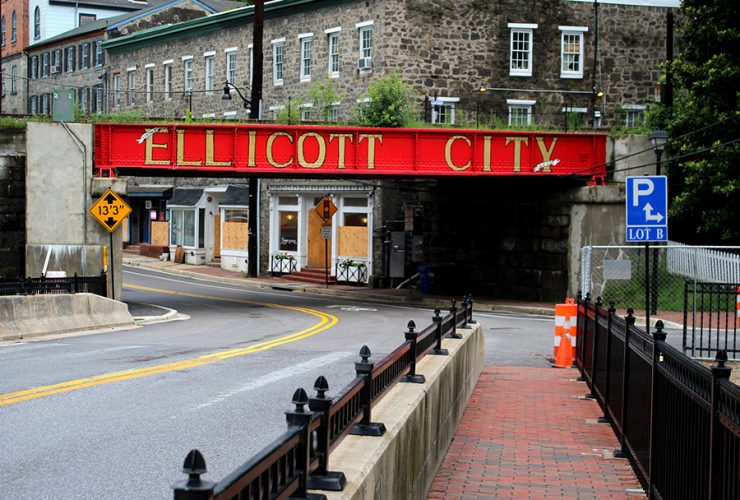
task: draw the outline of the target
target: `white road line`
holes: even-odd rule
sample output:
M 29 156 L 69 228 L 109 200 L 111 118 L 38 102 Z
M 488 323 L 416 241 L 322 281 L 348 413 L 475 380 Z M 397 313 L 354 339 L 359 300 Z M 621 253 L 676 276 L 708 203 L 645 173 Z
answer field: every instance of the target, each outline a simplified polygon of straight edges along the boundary
M 4 348 L 7 347 L 12 347 L 14 352 L 21 350 L 33 350 L 51 347 L 66 346 L 71 344 L 59 343 L 39 343 L 36 341 L 23 341 L 21 342 L 13 343 L 0 346 Z M 0 349 L 0 354 L 4 353 Z
M 215 396 L 206 402 L 193 406 L 189 411 L 194 412 L 222 402 L 235 395 L 248 391 L 254 390 L 281 380 L 302 374 L 341 360 L 348 357 L 355 356 L 355 353 L 345 352 L 335 352 L 299 364 L 266 374 L 250 382 L 221 393 Z

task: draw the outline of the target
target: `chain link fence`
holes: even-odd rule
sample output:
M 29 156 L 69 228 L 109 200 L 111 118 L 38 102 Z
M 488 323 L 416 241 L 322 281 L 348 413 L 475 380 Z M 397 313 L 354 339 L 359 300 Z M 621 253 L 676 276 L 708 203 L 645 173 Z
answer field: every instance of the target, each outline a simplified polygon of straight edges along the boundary
M 614 301 L 617 308 L 622 311 L 629 307 L 644 312 L 648 303 L 651 314 L 684 312 L 684 284 L 711 283 L 733 284 L 740 283 L 740 247 L 694 247 L 671 242 L 667 245 L 651 245 L 648 251 L 644 246 L 590 246 L 581 248 L 579 284 L 583 294 L 590 293 L 592 297 L 602 297 L 606 303 Z

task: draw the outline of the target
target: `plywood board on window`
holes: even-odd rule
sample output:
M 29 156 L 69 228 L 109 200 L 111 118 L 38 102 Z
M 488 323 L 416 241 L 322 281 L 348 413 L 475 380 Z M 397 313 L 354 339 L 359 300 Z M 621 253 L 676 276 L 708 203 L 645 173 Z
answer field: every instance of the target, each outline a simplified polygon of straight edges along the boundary
M 308 267 L 317 267 L 324 268 L 326 264 L 326 247 L 331 248 L 331 239 L 325 241 L 321 235 L 321 228 L 324 224 L 323 220 L 314 210 L 310 210 L 308 214 L 309 226 L 308 225 L 307 245 L 308 249 L 307 260 Z
M 368 258 L 368 231 L 367 227 L 349 226 L 338 227 L 339 244 L 338 249 L 339 256 L 346 257 L 353 257 Z
M 223 249 L 247 250 L 248 246 L 248 223 L 244 222 L 225 222 L 223 225 Z
M 151 221 L 151 244 L 159 246 L 167 246 L 169 243 L 168 239 L 169 227 L 169 223 L 165 221 Z

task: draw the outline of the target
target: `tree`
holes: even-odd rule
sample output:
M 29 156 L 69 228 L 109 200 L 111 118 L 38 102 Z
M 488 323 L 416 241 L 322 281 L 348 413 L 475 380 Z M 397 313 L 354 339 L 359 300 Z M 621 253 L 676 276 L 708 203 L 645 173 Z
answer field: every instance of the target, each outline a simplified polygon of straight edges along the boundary
M 709 244 L 715 243 L 740 244 L 740 143 L 736 142 L 740 137 L 740 108 L 738 102 L 740 95 L 740 31 L 735 23 L 740 16 L 740 3 L 735 0 L 683 0 L 679 19 L 680 54 L 668 68 L 673 76 L 676 95 L 672 111 L 666 123 L 669 134 L 668 154 L 676 160 L 669 160 L 670 188 L 673 195 L 671 206 L 671 237 L 687 242 Z
M 357 120 L 360 125 L 383 127 L 403 127 L 412 121 L 413 117 L 412 90 L 410 86 L 402 81 L 400 72 L 393 72 L 386 75 L 375 77 L 371 82 L 368 89 L 368 101 L 361 103 L 358 107 Z

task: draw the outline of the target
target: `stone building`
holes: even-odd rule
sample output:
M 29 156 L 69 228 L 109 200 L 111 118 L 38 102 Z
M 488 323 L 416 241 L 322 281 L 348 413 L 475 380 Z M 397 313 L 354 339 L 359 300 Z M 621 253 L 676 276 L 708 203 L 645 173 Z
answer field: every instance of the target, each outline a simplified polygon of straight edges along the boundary
M 412 87 L 419 117 L 438 125 L 495 127 L 598 128 L 640 124 L 645 109 L 655 100 L 661 61 L 665 60 L 666 10 L 679 7 L 676 0 L 613 0 L 607 1 L 549 0 L 525 4 L 511 0 L 492 3 L 441 0 L 279 0 L 265 5 L 262 119 L 335 123 L 352 119 L 373 77 L 395 71 Z M 452 293 L 456 282 L 476 283 L 471 291 L 521 298 L 539 299 L 560 296 L 567 289 L 568 243 L 573 202 L 566 194 L 581 181 L 532 179 L 396 181 L 270 180 L 260 182 L 260 270 L 272 268 L 274 255 L 292 255 L 300 267 L 315 267 L 324 257 L 320 223 L 312 207 L 330 192 L 339 214 L 329 235 L 330 269 L 347 258 L 367 264 L 369 281 L 389 283 L 393 278 L 428 273 L 427 264 L 433 268 L 437 285 Z M 153 117 L 180 118 L 247 119 L 246 100 L 252 79 L 252 6 L 139 32 L 104 42 L 113 109 L 138 109 Z M 343 228 L 352 233 L 352 249 L 340 248 L 336 241 Z M 395 248 L 403 249 L 399 274 L 394 274 Z
M 279 0 L 265 5 L 263 119 L 272 119 L 290 107 L 298 111 L 297 117 L 312 121 L 339 121 L 352 118 L 358 99 L 364 99 L 371 77 L 396 69 L 413 88 L 420 117 L 432 122 L 461 126 L 474 124 L 515 126 L 542 125 L 584 127 L 629 126 L 640 122 L 644 109 L 655 100 L 661 61 L 665 60 L 666 8 L 678 8 L 678 0 L 609 0 L 595 3 L 578 0 L 549 0 L 526 4 L 505 0 L 491 6 L 472 1 L 357 0 Z M 162 90 L 165 100 L 176 100 L 174 115 L 182 115 L 187 104 L 195 117 L 245 117 L 242 101 L 235 98 L 227 108 L 220 100 L 225 80 L 247 93 L 251 82 L 253 7 L 245 7 L 192 21 L 143 31 L 105 43 L 111 73 L 119 75 L 121 90 L 117 106 L 141 106 L 131 102 L 151 78 L 150 96 Z M 332 102 L 317 102 L 317 84 L 332 84 Z M 162 108 L 152 108 L 151 115 L 163 114 Z M 155 101 L 154 97 L 144 97 L 145 102 Z M 188 102 L 177 101 L 186 94 Z

